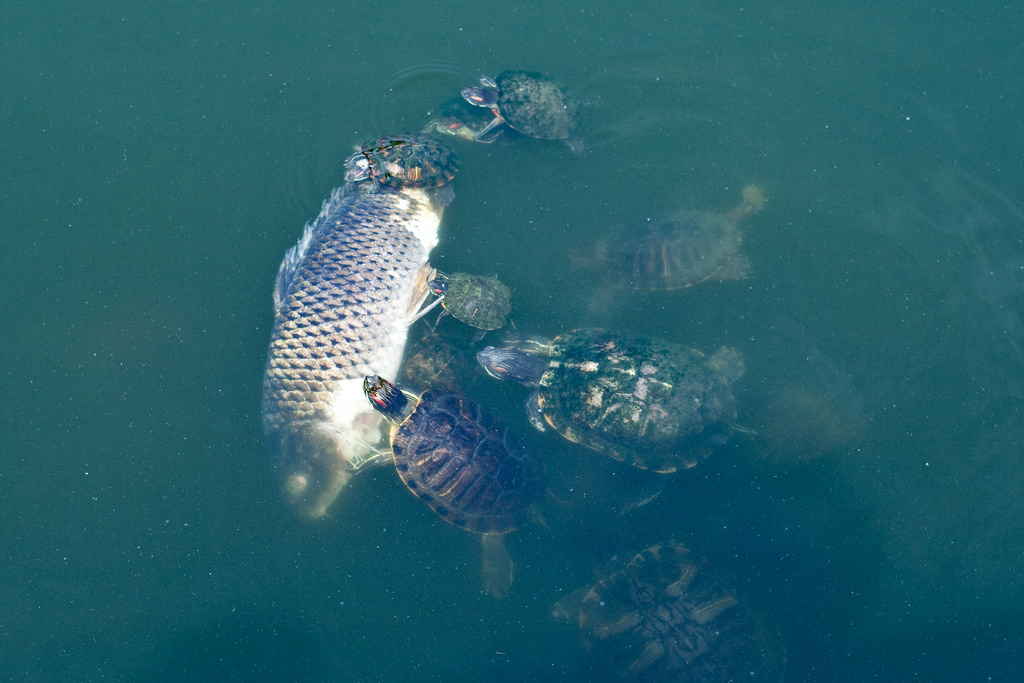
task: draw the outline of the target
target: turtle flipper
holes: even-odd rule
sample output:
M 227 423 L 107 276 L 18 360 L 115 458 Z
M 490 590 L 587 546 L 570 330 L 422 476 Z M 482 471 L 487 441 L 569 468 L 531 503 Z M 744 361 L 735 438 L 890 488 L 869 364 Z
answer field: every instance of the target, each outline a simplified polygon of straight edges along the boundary
M 496 533 L 487 533 L 482 535 L 483 559 L 483 575 L 485 591 L 490 595 L 497 598 L 505 597 L 512 584 L 514 565 L 512 560 L 504 546 L 503 540 L 504 534 Z
M 486 126 L 475 134 L 473 139 L 480 142 L 482 139 L 487 137 L 490 132 L 496 128 L 506 123 L 504 118 L 497 114 Z

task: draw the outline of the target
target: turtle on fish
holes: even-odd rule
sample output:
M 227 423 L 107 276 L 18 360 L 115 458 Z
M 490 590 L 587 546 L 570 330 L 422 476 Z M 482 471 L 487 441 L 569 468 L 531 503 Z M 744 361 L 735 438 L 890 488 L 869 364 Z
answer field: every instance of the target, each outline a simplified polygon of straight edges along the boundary
M 418 135 L 382 136 L 366 143 L 346 160 L 345 181 L 351 183 L 357 183 L 368 180 L 372 181 L 374 187 L 385 186 L 396 188 L 414 187 L 427 188 L 446 186 L 454 177 L 460 164 L 454 153 L 446 147 L 424 136 Z

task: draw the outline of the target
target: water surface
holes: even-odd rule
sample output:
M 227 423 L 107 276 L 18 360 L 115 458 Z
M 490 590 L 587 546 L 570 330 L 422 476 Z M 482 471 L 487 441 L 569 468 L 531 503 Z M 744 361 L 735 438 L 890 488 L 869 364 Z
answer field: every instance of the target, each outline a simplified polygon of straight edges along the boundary
M 336 4 L 126 7 L 102 3 L 4 8 L 0 25 L 0 151 L 0 264 L 5 275 L 2 390 L 0 676 L 10 680 L 448 680 L 600 679 L 572 626 L 551 619 L 552 604 L 621 556 L 674 537 L 708 558 L 775 624 L 788 645 L 788 680 L 1015 680 L 1020 677 L 1024 514 L 1019 506 L 1024 270 L 1020 12 L 1008 6 L 773 3 L 761 8 L 734 2 L 456 5 L 444 16 L 416 2 L 350 9 Z M 280 258 L 337 183 L 351 147 L 377 134 L 417 128 L 457 89 L 506 67 L 541 70 L 572 86 L 585 104 L 582 133 L 590 154 L 539 141 L 456 148 L 464 162 L 435 261 L 441 269 L 497 273 L 513 290 L 517 329 L 551 335 L 586 324 L 671 338 L 709 351 L 725 343 L 743 351 L 748 371 L 737 387 L 744 423 L 761 428 L 694 470 L 671 476 L 660 496 L 637 508 L 650 482 L 551 435 L 527 434 L 548 461 L 562 502 L 542 505 L 541 520 L 507 539 L 518 573 L 512 593 L 498 604 L 480 592 L 478 539 L 443 524 L 385 469 L 359 477 L 329 519 L 315 527 L 293 519 L 260 442 L 260 384 L 271 319 L 270 291 Z M 750 181 L 764 186 L 770 204 L 742 224 L 754 277 L 669 293 L 608 292 L 609 274 L 580 266 L 574 254 L 624 224 L 684 208 L 729 209 Z M 473 394 L 526 432 L 521 392 L 479 380 Z

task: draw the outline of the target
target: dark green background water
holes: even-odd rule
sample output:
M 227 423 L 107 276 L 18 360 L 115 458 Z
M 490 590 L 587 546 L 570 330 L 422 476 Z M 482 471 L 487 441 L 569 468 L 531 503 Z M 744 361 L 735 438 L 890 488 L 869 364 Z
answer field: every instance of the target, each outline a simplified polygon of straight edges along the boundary
M 1024 283 L 1023 16 L 1014 4 L 783 2 L 469 4 L 289 4 L 166 3 L 148 8 L 108 3 L 7 3 L 0 11 L 0 306 L 3 317 L 0 401 L 0 677 L 6 680 L 601 680 L 572 626 L 551 619 L 552 604 L 620 556 L 673 537 L 709 558 L 781 633 L 788 646 L 788 681 L 1020 680 L 1024 652 L 1024 429 L 1021 404 Z M 376 134 L 419 128 L 439 104 L 478 77 L 522 67 L 552 73 L 587 102 L 582 131 L 591 153 L 578 159 L 557 143 L 457 147 L 463 163 L 435 261 L 440 268 L 497 272 L 514 291 L 517 328 L 551 335 L 586 323 L 657 335 L 709 350 L 726 343 L 744 352 L 748 371 L 737 386 L 744 423 L 759 429 L 697 468 L 673 475 L 653 503 L 619 514 L 649 482 L 550 435 L 528 435 L 551 465 L 563 503 L 546 502 L 541 521 L 507 539 L 518 570 L 513 592 L 499 603 L 480 594 L 478 539 L 442 523 L 385 469 L 361 476 L 322 525 L 302 524 L 285 505 L 261 442 L 259 400 L 276 265 L 335 184 L 352 146 Z M 743 225 L 754 278 L 664 295 L 616 292 L 609 274 L 577 266 L 579 251 L 624 223 L 686 207 L 727 209 L 749 181 L 763 185 L 771 203 Z M 475 395 L 521 427 L 522 391 L 479 381 Z

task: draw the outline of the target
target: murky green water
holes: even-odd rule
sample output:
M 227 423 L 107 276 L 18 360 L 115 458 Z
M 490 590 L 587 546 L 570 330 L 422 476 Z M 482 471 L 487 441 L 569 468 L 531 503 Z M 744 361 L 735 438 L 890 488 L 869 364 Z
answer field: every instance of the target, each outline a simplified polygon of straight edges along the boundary
M 1014 7 L 773 4 L 641 2 L 430 6 L 412 3 L 354 9 L 335 4 L 132 7 L 54 4 L 0 9 L 0 270 L 3 274 L 0 469 L 0 677 L 13 680 L 602 680 L 573 627 L 550 617 L 555 600 L 592 580 L 612 559 L 673 537 L 708 558 L 777 629 L 787 644 L 787 680 L 1016 680 L 1021 676 L 1024 550 L 1021 310 L 1024 296 L 1021 13 Z M 537 522 L 507 539 L 518 568 L 513 592 L 500 603 L 480 594 L 478 538 L 443 524 L 385 469 L 360 476 L 326 522 L 310 527 L 287 510 L 260 440 L 260 384 L 271 319 L 270 291 L 280 258 L 335 185 L 352 146 L 378 133 L 417 128 L 458 88 L 507 67 L 541 70 L 572 86 L 584 102 L 585 157 L 544 141 L 456 147 L 463 163 L 434 263 L 441 269 L 498 273 L 513 290 L 517 329 L 550 335 L 586 324 L 645 333 L 711 350 L 725 343 L 743 351 L 748 371 L 737 386 L 742 422 L 755 430 L 694 470 L 672 475 L 656 499 L 635 509 L 651 481 L 548 434 L 526 434 L 549 463 L 559 500 L 546 501 Z M 579 256 L 620 225 L 684 208 L 729 209 L 751 181 L 764 186 L 770 204 L 742 224 L 753 278 L 667 293 L 628 293 Z M 473 395 L 527 431 L 520 405 L 526 393 L 479 379 Z

